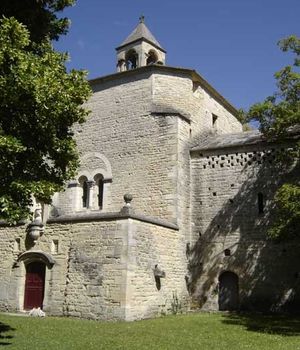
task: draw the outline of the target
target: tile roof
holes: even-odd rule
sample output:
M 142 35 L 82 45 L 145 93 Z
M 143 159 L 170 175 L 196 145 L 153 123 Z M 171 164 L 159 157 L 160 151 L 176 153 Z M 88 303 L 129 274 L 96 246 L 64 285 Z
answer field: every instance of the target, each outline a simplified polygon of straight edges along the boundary
M 252 130 L 254 131 L 235 133 L 226 134 L 218 135 L 210 135 L 202 140 L 197 146 L 191 148 L 192 151 L 209 150 L 216 149 L 220 149 L 229 147 L 242 146 L 259 143 L 264 141 L 263 135 L 257 130 Z

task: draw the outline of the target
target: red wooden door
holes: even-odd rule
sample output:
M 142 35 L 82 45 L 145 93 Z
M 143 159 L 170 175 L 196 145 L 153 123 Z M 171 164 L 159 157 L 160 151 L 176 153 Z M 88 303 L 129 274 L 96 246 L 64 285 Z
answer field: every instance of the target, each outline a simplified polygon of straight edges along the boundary
M 44 293 L 45 277 L 45 264 L 38 262 L 32 262 L 26 266 L 25 294 L 24 299 L 24 309 L 26 310 L 39 307 L 42 308 L 43 304 Z

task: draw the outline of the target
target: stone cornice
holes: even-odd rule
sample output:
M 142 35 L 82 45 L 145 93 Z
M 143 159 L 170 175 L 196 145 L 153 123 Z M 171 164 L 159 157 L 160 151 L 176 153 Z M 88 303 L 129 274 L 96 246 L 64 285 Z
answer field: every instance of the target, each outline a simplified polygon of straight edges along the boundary
M 47 220 L 47 224 L 64 223 L 95 221 L 112 221 L 117 220 L 132 219 L 164 227 L 175 230 L 179 230 L 177 225 L 168 221 L 153 217 L 148 216 L 141 214 L 132 213 L 130 212 L 120 212 L 102 213 L 98 212 L 94 213 L 90 212 L 90 213 L 79 213 L 68 215 L 64 215 L 56 217 L 50 218 Z
M 183 119 L 184 120 L 189 123 L 191 123 L 191 116 L 188 114 L 182 111 L 169 106 L 167 106 L 160 104 L 161 105 L 156 104 L 152 104 L 151 107 L 151 112 L 150 110 L 151 115 L 164 116 L 170 115 L 171 116 L 176 116 Z

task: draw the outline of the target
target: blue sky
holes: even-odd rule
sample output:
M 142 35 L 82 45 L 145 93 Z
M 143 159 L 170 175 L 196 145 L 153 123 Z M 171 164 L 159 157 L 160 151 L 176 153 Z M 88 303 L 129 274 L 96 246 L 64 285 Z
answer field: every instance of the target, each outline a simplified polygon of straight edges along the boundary
M 153 0 L 77 0 L 77 4 L 63 12 L 63 16 L 70 18 L 72 23 L 69 33 L 61 38 L 55 46 L 58 50 L 70 52 L 71 60 L 68 64 L 69 68 L 85 69 L 89 71 L 89 79 L 116 72 L 116 60 L 115 49 L 131 32 L 135 27 L 141 14 L 145 15 L 145 23 L 156 38 L 167 52 L 167 65 L 194 69 L 236 107 L 246 109 L 252 104 L 262 100 L 276 90 L 273 73 L 292 61 L 290 56 L 281 52 L 276 45 L 278 40 L 291 34 L 300 35 L 300 0 Z

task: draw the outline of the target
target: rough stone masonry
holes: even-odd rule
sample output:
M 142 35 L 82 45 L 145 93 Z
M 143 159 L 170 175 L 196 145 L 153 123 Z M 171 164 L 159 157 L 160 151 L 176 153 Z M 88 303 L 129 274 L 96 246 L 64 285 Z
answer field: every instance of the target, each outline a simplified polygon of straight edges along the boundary
M 267 227 L 272 220 L 271 209 L 276 188 L 288 176 L 295 176 L 297 168 L 279 169 L 276 160 L 279 150 L 290 147 L 290 142 L 283 144 L 266 143 L 257 131 L 243 133 L 235 108 L 195 71 L 165 66 L 166 52 L 142 21 L 117 49 L 117 73 L 90 81 L 94 93 L 86 106 L 92 113 L 85 124 L 75 126 L 74 131 L 81 156 L 81 165 L 77 177 L 68 183 L 64 191 L 55 195 L 51 207 L 44 207 L 42 224 L 19 223 L 14 228 L 2 223 L 0 229 L 0 310 L 25 312 L 38 306 L 48 314 L 107 320 L 133 320 L 196 309 L 213 310 L 290 310 L 299 307 L 299 247 L 294 244 L 269 242 L 266 238 Z

